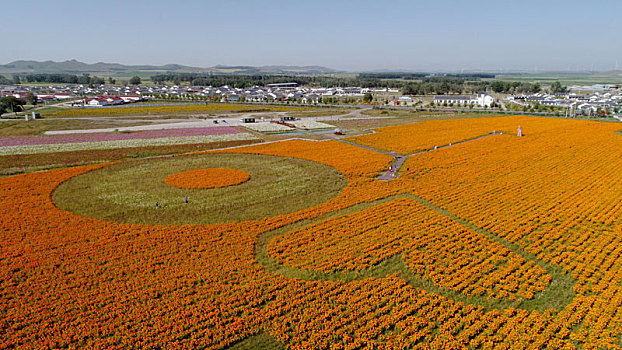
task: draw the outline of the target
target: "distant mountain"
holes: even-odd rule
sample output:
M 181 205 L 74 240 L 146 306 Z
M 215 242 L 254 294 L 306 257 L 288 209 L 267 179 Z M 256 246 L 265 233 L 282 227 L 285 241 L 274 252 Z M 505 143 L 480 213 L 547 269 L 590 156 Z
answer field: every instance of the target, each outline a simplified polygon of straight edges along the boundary
M 175 73 L 201 73 L 224 74 L 300 74 L 304 75 L 327 74 L 337 73 L 338 71 L 329 68 L 318 66 L 263 66 L 259 67 L 249 66 L 232 66 L 218 65 L 214 67 L 207 68 L 193 67 L 174 64 L 169 64 L 160 66 L 146 65 L 126 65 L 115 63 L 108 63 L 100 62 L 92 64 L 83 63 L 74 59 L 62 62 L 48 61 L 39 61 L 21 60 L 12 62 L 4 65 L 0 65 L 0 74 L 34 74 L 38 73 L 61 74 L 88 74 L 108 76 L 113 75 L 119 76 L 136 75 L 146 75 L 170 72 Z
M 225 73 L 248 74 L 328 74 L 337 73 L 340 71 L 320 66 L 279 66 L 275 65 L 255 67 L 253 66 L 232 66 L 218 65 L 209 69 L 215 72 Z

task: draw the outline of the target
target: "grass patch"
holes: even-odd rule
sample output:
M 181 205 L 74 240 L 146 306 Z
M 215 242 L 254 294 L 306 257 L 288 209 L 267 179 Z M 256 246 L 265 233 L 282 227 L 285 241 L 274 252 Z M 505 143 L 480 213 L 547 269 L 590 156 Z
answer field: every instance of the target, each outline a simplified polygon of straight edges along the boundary
M 131 153 L 127 154 L 127 158 L 146 158 L 151 157 L 157 155 L 151 152 L 137 152 L 135 153 Z
M 58 207 L 81 215 L 109 221 L 140 224 L 204 224 L 261 219 L 291 212 L 322 203 L 337 195 L 347 183 L 344 176 L 334 168 L 323 164 L 301 159 L 263 155 L 241 154 L 204 154 L 179 157 L 129 161 L 105 167 L 73 178 L 59 186 L 51 197 Z M 201 168 L 229 168 L 247 171 L 251 180 L 235 186 L 209 189 L 182 189 L 167 185 L 164 180 L 170 174 Z M 185 198 L 189 198 L 189 203 L 185 204 Z
M 305 111 L 296 111 L 287 114 L 291 116 L 299 118 L 315 117 L 338 116 L 342 116 L 351 113 L 352 109 L 341 108 L 337 109 L 329 109 L 323 108 L 319 109 L 315 108 L 316 109 Z
M 231 350 L 272 350 L 284 350 L 288 348 L 285 345 L 279 342 L 267 332 L 264 332 L 244 339 L 226 348 L 226 349 Z

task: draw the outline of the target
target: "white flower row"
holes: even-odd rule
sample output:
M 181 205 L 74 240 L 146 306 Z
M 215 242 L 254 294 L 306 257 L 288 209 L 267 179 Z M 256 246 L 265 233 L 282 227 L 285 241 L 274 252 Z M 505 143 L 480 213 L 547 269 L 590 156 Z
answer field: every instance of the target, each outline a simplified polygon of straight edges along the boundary
M 231 141 L 250 140 L 260 139 L 250 133 L 233 133 L 235 134 L 212 135 L 192 136 L 170 137 L 151 139 L 138 139 L 73 143 L 38 145 L 8 146 L 0 147 L 0 156 L 24 154 L 33 154 L 75 151 L 94 150 L 142 147 L 193 144 Z
M 249 123 L 242 125 L 251 130 L 259 132 L 286 132 L 295 131 L 295 129 L 281 124 L 266 122 L 262 122 L 258 123 Z
M 298 128 L 307 130 L 316 129 L 328 129 L 335 128 L 335 126 L 328 124 L 320 122 L 308 120 L 302 120 L 298 121 L 295 121 L 289 122 L 294 125 Z

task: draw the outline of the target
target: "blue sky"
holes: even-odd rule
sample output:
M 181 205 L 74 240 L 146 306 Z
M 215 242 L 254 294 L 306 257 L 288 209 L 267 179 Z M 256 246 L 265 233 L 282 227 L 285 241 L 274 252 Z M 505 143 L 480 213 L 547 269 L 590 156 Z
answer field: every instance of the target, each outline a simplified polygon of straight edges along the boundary
M 20 0 L 4 4 L 5 14 L 2 21 L 5 32 L 0 57 L 0 64 L 22 59 L 61 61 L 71 59 L 92 63 L 101 61 L 128 64 L 162 64 L 173 63 L 203 67 L 218 65 L 319 65 L 350 71 L 374 70 L 450 71 L 471 70 L 609 70 L 622 63 L 622 27 L 619 17 L 622 12 L 622 1 L 527 0 L 419 1 L 323 1 L 254 1 L 240 0 L 218 1 L 70 1 Z

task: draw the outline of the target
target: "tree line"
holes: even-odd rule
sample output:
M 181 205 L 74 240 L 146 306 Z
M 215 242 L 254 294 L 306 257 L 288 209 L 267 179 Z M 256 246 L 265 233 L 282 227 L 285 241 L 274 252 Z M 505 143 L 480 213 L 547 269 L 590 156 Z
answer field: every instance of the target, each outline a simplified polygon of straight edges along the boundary
M 407 80 L 420 79 L 425 77 L 429 75 L 428 73 L 412 73 L 390 72 L 383 73 L 359 73 L 358 76 L 359 79 L 400 79 Z
M 102 78 L 95 76 L 83 75 L 61 74 L 56 74 L 40 73 L 38 74 L 33 74 L 15 75 L 13 78 L 15 84 L 26 83 L 37 83 L 82 84 L 87 85 L 91 84 L 96 85 L 104 84 L 105 82 L 104 78 Z
M 534 83 L 511 81 L 489 81 L 481 79 L 494 78 L 494 74 L 454 74 L 432 75 L 425 73 L 361 73 L 354 77 L 318 76 L 283 75 L 215 75 L 203 73 L 174 73 L 170 72 L 151 76 L 151 80 L 157 84 L 165 84 L 170 83 L 178 85 L 184 83 L 195 86 L 230 86 L 236 88 L 248 88 L 254 86 L 266 86 L 270 84 L 295 82 L 302 86 L 319 87 L 351 87 L 356 86 L 366 88 L 391 88 L 400 89 L 404 95 L 463 94 L 470 94 L 489 89 L 498 93 L 535 93 L 541 91 L 540 83 Z M 39 83 L 57 83 L 95 85 L 104 84 L 105 80 L 96 76 L 64 74 L 33 74 L 15 75 L 12 82 L 0 75 L 0 84 Z M 551 88 L 553 93 L 561 93 L 567 90 L 556 81 Z M 128 82 L 133 85 L 142 84 L 141 79 L 135 75 Z M 114 80 L 110 77 L 108 83 L 115 84 Z
M 405 94 L 419 95 L 430 94 L 465 93 L 471 93 L 487 89 L 488 82 L 480 80 L 484 75 L 457 75 L 425 76 L 421 73 L 411 73 L 407 76 L 396 73 L 362 73 L 355 77 L 313 76 L 301 76 L 249 75 L 210 75 L 198 73 L 167 73 L 151 76 L 151 80 L 157 84 L 163 84 L 172 83 L 178 85 L 185 83 L 195 86 L 230 86 L 236 88 L 248 88 L 254 86 L 265 86 L 269 84 L 294 82 L 302 86 L 319 87 L 351 87 L 355 86 L 366 88 L 393 88 L 400 89 Z M 416 82 L 411 80 L 417 78 Z
M 495 78 L 495 74 L 485 73 L 465 73 L 453 74 L 449 73 L 445 74 L 416 73 L 401 72 L 385 72 L 381 73 L 361 73 L 357 75 L 361 79 L 392 79 L 413 80 L 417 80 L 428 77 L 430 78 L 437 77 L 460 78 L 475 80 L 484 79 L 490 79 Z
M 294 82 L 300 85 L 315 87 L 350 87 L 354 86 L 369 87 L 397 87 L 399 84 L 389 82 L 378 79 L 367 79 L 327 76 L 310 76 L 288 75 L 212 75 L 201 73 L 165 73 L 151 76 L 151 80 L 157 84 L 161 84 L 172 83 L 178 85 L 185 83 L 195 86 L 223 86 L 225 85 L 237 88 L 246 88 L 254 86 L 266 86 L 269 84 Z
M 2 75 L 0 75 L 0 85 L 10 85 L 14 82 L 13 81 Z
M 541 91 L 541 87 L 538 82 L 534 83 L 521 82 L 513 81 L 492 81 L 490 84 L 490 88 L 497 93 L 536 93 Z

